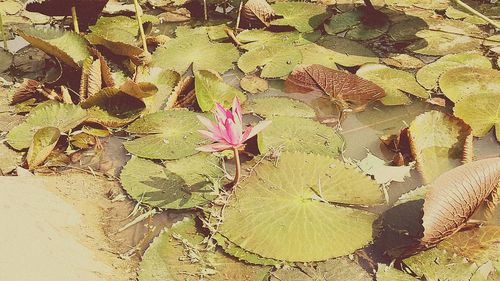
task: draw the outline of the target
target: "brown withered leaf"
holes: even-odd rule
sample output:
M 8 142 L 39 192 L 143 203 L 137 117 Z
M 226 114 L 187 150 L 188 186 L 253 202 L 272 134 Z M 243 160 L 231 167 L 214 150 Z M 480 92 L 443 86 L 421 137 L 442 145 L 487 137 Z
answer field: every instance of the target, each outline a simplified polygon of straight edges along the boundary
M 79 92 L 80 100 L 84 101 L 86 99 L 94 95 L 99 92 L 102 88 L 102 78 L 101 65 L 100 60 L 94 60 L 90 55 L 84 62 L 82 68 L 82 73 L 80 81 L 80 87 Z
M 472 162 L 458 167 L 443 174 L 432 183 L 429 190 L 426 195 L 425 202 L 423 208 L 424 213 L 423 218 L 424 235 L 421 239 L 421 245 L 427 248 L 434 245 L 460 230 L 479 207 L 486 200 L 494 194 L 496 194 L 500 185 L 500 157 L 496 157 Z
M 241 11 L 241 26 L 245 28 L 254 28 L 269 27 L 270 23 L 275 17 L 275 13 L 271 6 L 270 6 L 266 0 L 250 0 L 246 2 Z
M 14 105 L 31 99 L 34 98 L 39 99 L 44 97 L 40 94 L 38 90 L 44 85 L 38 81 L 30 79 L 24 79 L 24 81 L 14 93 L 14 94 L 11 99 L 10 104 L 10 105 Z
M 386 96 L 384 90 L 375 84 L 356 75 L 342 71 L 333 69 L 320 65 L 300 65 L 290 74 L 285 82 L 285 92 L 290 93 L 297 93 L 321 92 L 329 96 L 333 99 L 342 102 L 346 102 L 358 106 L 362 106 Z
M 158 92 L 158 88 L 153 84 L 148 82 L 139 82 L 137 83 L 130 79 L 128 79 L 120 86 L 119 90 L 131 96 L 135 97 L 139 99 L 143 99 L 154 95 Z
M 95 48 L 91 47 L 89 47 L 89 53 L 95 58 L 93 59 L 98 59 L 100 62 L 101 68 L 102 80 L 104 83 L 105 87 L 113 87 L 115 86 L 115 82 L 112 76 L 111 70 L 106 60 L 102 54 Z
M 190 76 L 185 76 L 179 81 L 173 92 L 169 98 L 166 105 L 166 109 L 169 109 L 179 107 L 188 107 L 194 104 L 196 99 L 194 88 L 195 88 L 194 81 L 194 77 Z

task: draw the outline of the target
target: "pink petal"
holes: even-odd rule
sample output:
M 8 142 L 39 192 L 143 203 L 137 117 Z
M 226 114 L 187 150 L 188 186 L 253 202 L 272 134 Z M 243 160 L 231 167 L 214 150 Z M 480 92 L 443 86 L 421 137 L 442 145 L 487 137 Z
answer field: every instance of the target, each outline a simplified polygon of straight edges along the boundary
M 215 123 L 214 123 L 209 119 L 203 116 L 199 115 L 197 115 L 197 117 L 199 120 L 208 130 L 213 131 L 214 131 L 215 127 Z
M 271 122 L 270 120 L 266 120 L 258 123 L 257 125 L 250 129 L 252 130 L 247 134 L 247 133 L 245 130 L 246 137 L 241 141 L 244 142 L 256 135 L 261 131 L 271 124 Z
M 214 136 L 214 133 L 204 130 L 198 130 L 199 134 L 200 133 L 207 138 L 213 141 L 219 141 L 219 140 L 215 134 Z
M 218 120 L 218 122 L 223 121 L 224 121 L 228 118 L 227 115 L 227 111 L 221 104 L 217 103 L 216 106 L 216 108 L 214 114 Z
M 234 147 L 228 144 L 218 143 L 214 143 L 212 144 L 211 144 L 203 146 L 196 148 L 196 150 L 204 152 L 216 152 L 226 150 L 231 148 Z

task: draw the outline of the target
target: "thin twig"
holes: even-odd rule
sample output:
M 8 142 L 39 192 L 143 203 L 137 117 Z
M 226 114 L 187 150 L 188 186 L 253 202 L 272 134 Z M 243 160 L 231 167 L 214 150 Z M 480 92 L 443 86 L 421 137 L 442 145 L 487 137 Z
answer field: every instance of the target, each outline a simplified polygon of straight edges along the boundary
M 460 0 L 455 0 L 456 3 L 470 12 L 475 15 L 486 21 L 491 24 L 497 29 L 500 29 L 500 24 L 481 13 L 477 11 L 476 10 Z
M 134 4 L 137 21 L 139 26 L 139 30 L 142 41 L 143 48 L 145 52 L 148 52 L 148 49 L 145 34 L 141 17 L 140 12 L 140 7 L 138 1 L 139 0 L 134 0 Z
M 3 44 L 5 50 L 8 50 L 8 47 L 6 34 L 4 30 L 3 22 L 2 17 L 2 12 L 0 9 L 0 31 L 2 36 Z
M 74 7 L 73 5 L 71 9 L 73 24 L 74 32 L 76 33 L 80 33 L 79 27 L 77 14 L 75 5 Z
M 240 23 L 241 13 L 243 4 L 243 0 L 240 0 L 240 4 L 238 9 L 238 13 L 235 29 L 234 31 L 237 35 L 239 27 Z

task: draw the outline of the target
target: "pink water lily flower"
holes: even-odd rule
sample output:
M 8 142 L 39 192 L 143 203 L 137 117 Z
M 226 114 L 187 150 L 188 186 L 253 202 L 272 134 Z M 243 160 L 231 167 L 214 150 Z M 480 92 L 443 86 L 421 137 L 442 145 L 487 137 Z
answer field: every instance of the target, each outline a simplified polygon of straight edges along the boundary
M 214 114 L 215 122 L 213 122 L 208 118 L 201 116 L 198 117 L 202 124 L 207 127 L 208 130 L 200 130 L 199 132 L 215 143 L 196 148 L 198 151 L 211 152 L 223 151 L 229 149 L 237 150 L 243 148 L 246 141 L 257 134 L 269 125 L 272 121 L 262 121 L 253 127 L 249 126 L 245 128 L 242 119 L 241 107 L 239 99 L 235 96 L 231 110 L 225 108 L 217 102 Z

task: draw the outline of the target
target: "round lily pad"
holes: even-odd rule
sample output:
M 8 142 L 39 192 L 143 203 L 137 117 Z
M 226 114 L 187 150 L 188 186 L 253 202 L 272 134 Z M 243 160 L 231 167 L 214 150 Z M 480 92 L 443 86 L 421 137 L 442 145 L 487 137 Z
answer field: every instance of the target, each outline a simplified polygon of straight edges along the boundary
M 481 137 L 485 136 L 494 125 L 497 139 L 500 142 L 500 91 L 495 94 L 480 94 L 467 96 L 457 102 L 454 108 L 454 114 L 471 126 L 474 136 Z
M 456 102 L 470 95 L 483 94 L 489 94 L 487 93 L 495 94 L 499 92 L 500 86 L 500 71 L 492 69 L 486 69 L 474 67 L 459 67 L 446 72 L 439 78 L 439 85 L 442 91 L 448 98 L 454 102 Z
M 82 123 L 88 117 L 86 111 L 79 106 L 70 104 L 63 104 L 55 102 L 48 102 L 41 104 L 31 112 L 25 122 L 13 128 L 7 135 L 7 141 L 14 149 L 21 150 L 30 147 L 34 134 L 40 129 L 46 127 L 55 127 L 61 132 L 66 132 Z
M 207 143 L 206 139 L 197 131 L 203 128 L 196 116 L 196 113 L 185 110 L 168 110 L 150 114 L 138 119 L 127 128 L 128 133 L 143 135 L 135 140 L 125 142 L 124 145 L 129 152 L 140 157 L 155 159 L 164 159 L 166 160 L 177 159 L 198 153 L 195 148 Z
M 411 103 L 411 99 L 406 95 L 407 93 L 421 98 L 428 98 L 429 95 L 425 89 L 415 81 L 415 77 L 411 73 L 393 68 L 380 64 L 368 64 L 361 67 L 356 74 L 363 78 L 371 81 L 383 88 L 385 90 L 386 96 L 379 100 L 386 105 L 398 105 Z
M 258 67 L 262 67 L 261 75 L 260 76 L 264 78 L 278 78 L 283 77 L 291 73 L 295 66 L 302 62 L 302 54 L 299 49 L 289 45 L 274 45 L 272 46 L 252 49 L 242 55 L 237 62 L 238 66 L 243 72 L 248 73 L 253 71 Z
M 484 68 L 490 68 L 492 67 L 491 63 L 488 58 L 485 57 L 478 53 L 461 53 L 457 54 L 447 55 L 439 59 L 434 62 L 423 67 L 417 72 L 416 77 L 417 81 L 423 86 L 427 89 L 432 89 L 438 87 L 437 83 L 439 78 L 443 73 L 452 69 L 467 66 L 471 67 Z
M 168 162 L 163 165 L 142 158 L 134 157 L 128 161 L 121 172 L 120 179 L 122 185 L 129 195 L 136 201 L 155 207 L 167 209 L 184 209 L 202 205 L 216 198 L 217 194 L 219 178 L 222 178 L 222 171 L 219 166 L 219 161 L 216 157 L 209 154 L 199 154 L 181 159 Z
M 253 75 L 247 75 L 240 80 L 240 87 L 244 90 L 250 93 L 255 94 L 261 92 L 267 91 L 269 87 L 269 85 L 268 81 L 257 76 Z
M 317 44 L 336 53 L 330 55 L 336 63 L 348 67 L 356 66 L 361 65 L 367 63 L 375 63 L 379 61 L 378 56 L 374 52 L 362 45 L 355 41 L 344 38 L 333 36 L 326 36 L 318 41 Z
M 281 116 L 271 117 L 272 123 L 258 135 L 258 147 L 261 152 L 265 152 L 271 150 L 296 152 L 296 151 L 334 156 L 338 155 L 343 145 L 343 141 L 339 135 L 332 128 L 313 120 L 299 117 Z
M 224 220 L 218 231 L 241 248 L 264 257 L 287 261 L 299 261 L 304 262 L 324 260 L 349 254 L 369 243 L 372 238 L 372 224 L 377 215 L 359 209 L 337 206 L 327 202 L 336 202 L 348 204 L 360 204 L 383 203 L 382 191 L 370 179 L 353 168 L 346 167 L 343 163 L 330 157 L 303 153 L 285 153 L 280 156 L 278 163 L 270 162 L 263 162 L 255 169 L 255 173 L 240 185 L 224 211 Z
M 203 276 L 202 280 L 212 281 L 223 280 L 238 280 L 259 281 L 264 280 L 271 267 L 255 266 L 248 265 L 231 258 L 217 251 L 206 250 L 207 245 L 203 243 L 205 237 L 198 232 L 196 226 L 195 221 L 188 217 L 183 220 L 176 223 L 170 228 L 161 233 L 153 242 L 146 251 L 143 256 L 140 264 L 139 281 L 154 281 L 165 280 L 174 281 L 199 280 Z
M 260 115 L 264 117 L 281 116 L 312 118 L 316 117 L 314 109 L 302 102 L 295 100 L 287 98 L 277 97 L 271 97 L 269 98 L 258 98 L 251 100 L 244 104 L 243 109 L 247 112 L 251 112 Z

